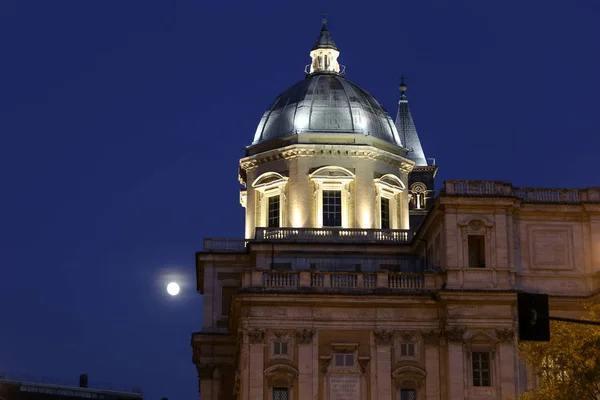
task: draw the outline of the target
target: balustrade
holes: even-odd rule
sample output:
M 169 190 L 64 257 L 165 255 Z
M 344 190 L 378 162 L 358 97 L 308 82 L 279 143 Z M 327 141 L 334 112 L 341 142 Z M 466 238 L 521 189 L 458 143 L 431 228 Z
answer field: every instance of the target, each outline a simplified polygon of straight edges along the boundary
M 572 189 L 568 189 L 552 188 L 548 189 L 540 188 L 530 188 L 514 187 L 509 183 L 493 181 L 445 181 L 441 195 L 459 196 L 498 197 L 514 196 L 522 199 L 526 202 L 535 203 L 565 203 L 600 202 L 600 188 Z
M 276 228 L 258 227 L 256 229 L 255 240 L 282 241 L 317 242 L 344 242 L 365 243 L 369 242 L 378 243 L 409 243 L 409 230 L 394 230 L 347 228 Z

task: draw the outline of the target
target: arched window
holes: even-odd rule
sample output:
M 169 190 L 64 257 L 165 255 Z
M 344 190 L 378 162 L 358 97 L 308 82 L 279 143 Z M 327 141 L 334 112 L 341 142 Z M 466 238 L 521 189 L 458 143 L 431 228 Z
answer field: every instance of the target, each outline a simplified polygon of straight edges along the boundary
M 411 187 L 411 191 L 413 204 L 413 208 L 418 210 L 426 208 L 426 195 L 427 189 L 425 185 L 420 182 L 416 182 Z
M 287 184 L 288 178 L 276 172 L 268 172 L 261 175 L 252 183 L 252 187 L 255 189 L 257 210 L 256 215 L 256 226 L 263 227 L 280 227 L 285 226 L 284 219 L 287 217 L 285 212 L 285 189 Z
M 355 175 L 350 171 L 342 167 L 334 166 L 326 166 L 318 169 L 309 175 L 314 185 L 315 189 L 314 193 L 315 197 L 317 227 L 338 227 L 349 228 L 349 199 L 350 195 L 349 186 L 355 179 Z
M 377 227 L 381 229 L 398 229 L 399 226 L 398 207 L 400 203 L 400 198 L 399 194 L 405 190 L 405 185 L 397 176 L 390 174 L 386 174 L 374 180 L 376 188 L 377 198 L 378 218 L 375 219 L 378 220 Z
M 298 372 L 296 369 L 288 365 L 282 364 L 276 364 L 264 370 L 264 375 L 268 385 L 269 395 L 269 400 L 293 400 L 294 389 L 294 385 Z

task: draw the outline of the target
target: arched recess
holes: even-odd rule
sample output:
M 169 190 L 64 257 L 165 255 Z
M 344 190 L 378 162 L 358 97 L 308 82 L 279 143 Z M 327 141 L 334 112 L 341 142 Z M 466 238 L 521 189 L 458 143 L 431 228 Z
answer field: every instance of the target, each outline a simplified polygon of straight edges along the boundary
M 427 374 L 425 370 L 416 366 L 410 365 L 406 365 L 395 369 L 392 373 L 392 378 L 397 392 L 399 393 L 397 398 L 400 398 L 400 394 L 402 390 L 414 391 L 415 399 L 419 400 L 423 397 L 420 394 L 420 389 L 423 385 L 425 378 Z
M 286 210 L 286 186 L 288 182 L 288 177 L 282 175 L 276 172 L 266 172 L 255 179 L 251 186 L 255 190 L 256 204 L 256 227 L 281 227 L 286 226 L 286 222 L 288 218 Z
M 264 370 L 264 377 L 265 377 L 269 392 L 269 399 L 274 399 L 274 390 L 287 391 L 287 399 L 293 400 L 294 394 L 295 381 L 298 375 L 298 370 L 289 365 L 283 364 L 276 364 Z
M 337 166 L 324 166 L 317 169 L 309 175 L 309 177 L 314 186 L 316 225 L 318 228 L 327 227 L 338 227 L 349 228 L 349 215 L 351 215 L 350 204 L 350 185 L 355 179 L 355 174 L 349 170 L 345 168 Z M 339 215 L 330 213 L 328 206 L 337 202 L 339 197 L 340 206 Z
M 425 184 L 421 182 L 416 182 L 411 185 L 410 190 L 411 195 L 412 199 L 411 200 L 413 204 L 413 209 L 422 210 L 426 209 L 427 188 Z
M 392 174 L 386 174 L 373 180 L 376 188 L 376 226 L 380 229 L 398 229 L 400 226 L 400 215 L 399 208 L 401 205 L 401 199 L 400 194 L 407 188 L 400 178 Z

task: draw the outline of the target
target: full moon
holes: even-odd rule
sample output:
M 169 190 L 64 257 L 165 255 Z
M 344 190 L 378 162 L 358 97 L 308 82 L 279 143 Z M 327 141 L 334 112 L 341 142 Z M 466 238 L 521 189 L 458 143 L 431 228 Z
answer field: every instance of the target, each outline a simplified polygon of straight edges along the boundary
M 180 287 L 178 283 L 174 282 L 170 282 L 167 286 L 167 292 L 172 296 L 176 296 L 180 291 Z

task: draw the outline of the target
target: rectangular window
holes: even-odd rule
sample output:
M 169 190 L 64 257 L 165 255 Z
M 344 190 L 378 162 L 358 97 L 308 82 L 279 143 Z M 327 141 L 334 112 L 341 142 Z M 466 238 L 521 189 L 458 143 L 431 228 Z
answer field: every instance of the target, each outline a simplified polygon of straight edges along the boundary
M 400 356 L 403 357 L 415 357 L 415 343 L 401 343 L 400 346 Z
M 222 315 L 227 316 L 229 315 L 231 305 L 231 301 L 232 295 L 236 293 L 237 291 L 237 287 L 229 286 L 225 286 L 221 288 L 222 294 Z
M 288 388 L 279 388 L 275 387 L 272 391 L 273 395 L 273 400 L 288 400 L 289 398 Z
M 415 390 L 411 389 L 401 389 L 400 392 L 400 400 L 416 400 L 416 394 Z
M 471 268 L 485 268 L 485 235 L 468 235 L 468 244 L 469 266 Z
M 383 198 L 382 196 L 381 201 L 381 229 L 390 229 L 390 202 L 388 198 Z
M 279 356 L 287 356 L 288 354 L 288 343 L 286 342 L 278 341 L 274 341 L 273 344 L 273 354 Z
M 323 191 L 323 227 L 342 227 L 342 204 L 341 191 L 333 190 Z
M 268 227 L 280 227 L 280 195 L 275 195 L 277 196 L 272 196 L 268 198 Z
M 346 368 L 353 367 L 354 365 L 354 354 L 340 353 L 335 353 L 334 356 L 334 366 L 337 367 Z
M 473 382 L 473 386 L 491 386 L 490 381 L 490 352 L 472 352 L 472 360 Z

